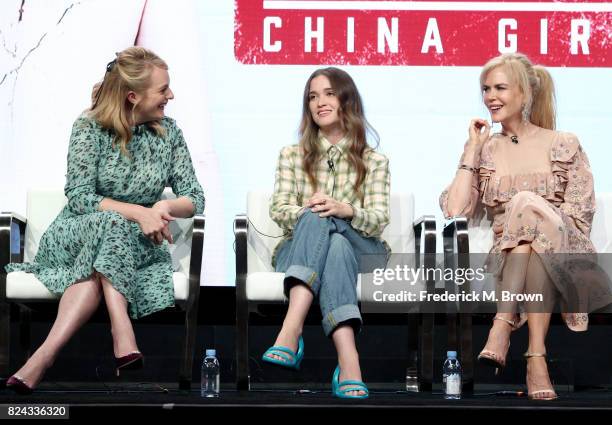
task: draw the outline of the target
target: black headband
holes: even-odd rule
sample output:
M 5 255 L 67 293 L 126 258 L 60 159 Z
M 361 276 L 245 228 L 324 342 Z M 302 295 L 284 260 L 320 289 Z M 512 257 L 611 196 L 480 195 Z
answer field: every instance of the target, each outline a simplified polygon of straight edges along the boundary
M 116 64 L 116 59 L 113 60 L 107 64 L 106 69 L 107 72 L 110 72 L 115 64 Z

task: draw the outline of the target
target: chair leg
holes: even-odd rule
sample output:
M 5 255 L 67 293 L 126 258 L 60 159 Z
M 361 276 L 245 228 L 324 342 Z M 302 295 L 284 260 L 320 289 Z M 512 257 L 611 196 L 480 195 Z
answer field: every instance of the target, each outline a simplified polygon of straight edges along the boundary
M 198 308 L 197 303 L 194 303 L 187 308 L 185 316 L 185 332 L 182 357 L 181 366 L 179 374 L 179 388 L 182 390 L 190 390 L 191 388 L 195 344 L 197 328 L 197 324 Z
M 457 313 L 448 313 L 446 316 L 447 340 L 447 350 L 459 351 L 458 336 L 458 317 Z M 446 351 L 444 354 L 446 358 Z
M 4 387 L 10 372 L 9 367 L 10 369 L 10 304 L 6 302 L 0 302 L 0 386 Z
M 419 357 L 418 355 L 420 331 L 419 326 L 419 315 L 415 314 L 408 314 L 408 324 L 407 328 L 408 332 L 407 339 L 408 346 L 407 347 L 408 351 L 406 377 L 406 391 L 418 391 L 421 383 L 421 371 L 419 367 Z M 409 388 L 408 382 L 409 378 L 412 380 L 416 379 L 416 387 Z
M 420 370 L 421 376 L 419 380 L 420 391 L 431 391 L 433 382 L 433 368 L 434 346 L 434 335 L 435 317 L 434 313 L 423 313 L 421 317 L 421 365 Z
M 237 306 L 237 336 L 236 345 L 237 367 L 237 390 L 250 390 L 249 362 L 248 335 L 249 321 L 249 311 L 247 306 Z
M 32 353 L 31 338 L 31 311 L 29 308 L 20 305 L 19 309 L 20 315 L 20 344 L 22 349 L 24 353 L 24 357 L 23 362 L 24 363 L 29 359 Z
M 460 339 L 461 357 L 461 362 L 463 373 L 463 392 L 473 392 L 474 386 L 474 369 L 472 341 L 473 341 L 472 334 L 472 314 L 459 314 Z

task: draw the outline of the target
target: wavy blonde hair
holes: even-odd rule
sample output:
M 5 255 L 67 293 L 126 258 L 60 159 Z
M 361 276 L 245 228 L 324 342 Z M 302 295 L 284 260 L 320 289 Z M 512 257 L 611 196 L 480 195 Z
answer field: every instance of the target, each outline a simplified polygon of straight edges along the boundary
M 379 138 L 377 133 L 365 118 L 364 109 L 361 97 L 355 84 L 349 74 L 342 70 L 334 67 L 329 67 L 316 70 L 309 78 L 306 83 L 303 96 L 303 110 L 299 133 L 300 137 L 300 144 L 303 155 L 303 168 L 314 191 L 317 191 L 316 166 L 322 157 L 318 145 L 318 137 L 319 127 L 314 121 L 309 107 L 310 99 L 310 85 L 312 80 L 319 76 L 324 76 L 329 79 L 331 87 L 335 92 L 340 104 L 339 112 L 342 128 L 350 143 L 348 150 L 348 160 L 357 173 L 357 178 L 352 187 L 361 199 L 363 194 L 360 188 L 364 180 L 367 171 L 364 160 L 364 153 L 371 148 L 367 141 L 367 133 L 370 132 L 378 144 Z
M 168 66 L 161 58 L 151 51 L 142 47 L 133 46 L 118 53 L 116 59 L 109 63 L 103 80 L 100 86 L 94 89 L 92 106 L 89 112 L 89 116 L 105 128 L 114 132 L 115 138 L 112 145 L 118 144 L 123 155 L 129 157 L 127 146 L 132 136 L 132 126 L 135 121 L 135 113 L 138 103 L 132 104 L 127 100 L 127 96 L 130 91 L 142 93 L 149 87 L 151 73 L 155 67 L 167 70 Z M 164 137 L 166 132 L 159 121 L 147 122 L 147 126 L 154 130 L 158 136 Z
M 490 60 L 484 66 L 480 75 L 480 80 L 481 90 L 488 73 L 494 69 L 500 67 L 504 67 L 508 74 L 518 85 L 521 91 L 526 97 L 524 109 L 526 107 L 529 121 L 538 126 L 547 129 L 554 130 L 556 126 L 555 92 L 552 77 L 548 71 L 543 67 L 538 65 L 533 65 L 526 55 L 520 53 L 502 54 Z

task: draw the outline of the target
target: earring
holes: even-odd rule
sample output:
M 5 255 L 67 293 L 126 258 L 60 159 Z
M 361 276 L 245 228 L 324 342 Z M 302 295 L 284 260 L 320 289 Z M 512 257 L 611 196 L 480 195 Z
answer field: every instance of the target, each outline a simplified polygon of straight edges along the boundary
M 528 122 L 530 118 L 531 110 L 531 106 L 523 103 L 521 111 L 522 113 L 522 121 L 524 122 Z

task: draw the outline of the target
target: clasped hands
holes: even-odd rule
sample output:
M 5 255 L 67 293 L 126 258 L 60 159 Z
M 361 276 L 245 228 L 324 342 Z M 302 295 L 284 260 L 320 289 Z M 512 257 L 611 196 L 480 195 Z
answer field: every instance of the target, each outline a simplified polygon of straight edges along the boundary
M 317 192 L 306 202 L 305 207 L 310 209 L 313 213 L 319 213 L 319 217 L 328 217 L 332 216 L 344 219 L 353 217 L 354 212 L 352 206 L 346 203 L 340 202 L 321 192 Z
M 144 235 L 154 243 L 158 245 L 162 244 L 164 239 L 172 244 L 173 240 L 172 235 L 169 229 L 169 223 L 176 219 L 171 215 L 169 205 L 164 199 L 156 203 L 150 208 L 143 207 L 140 211 L 137 221 Z

